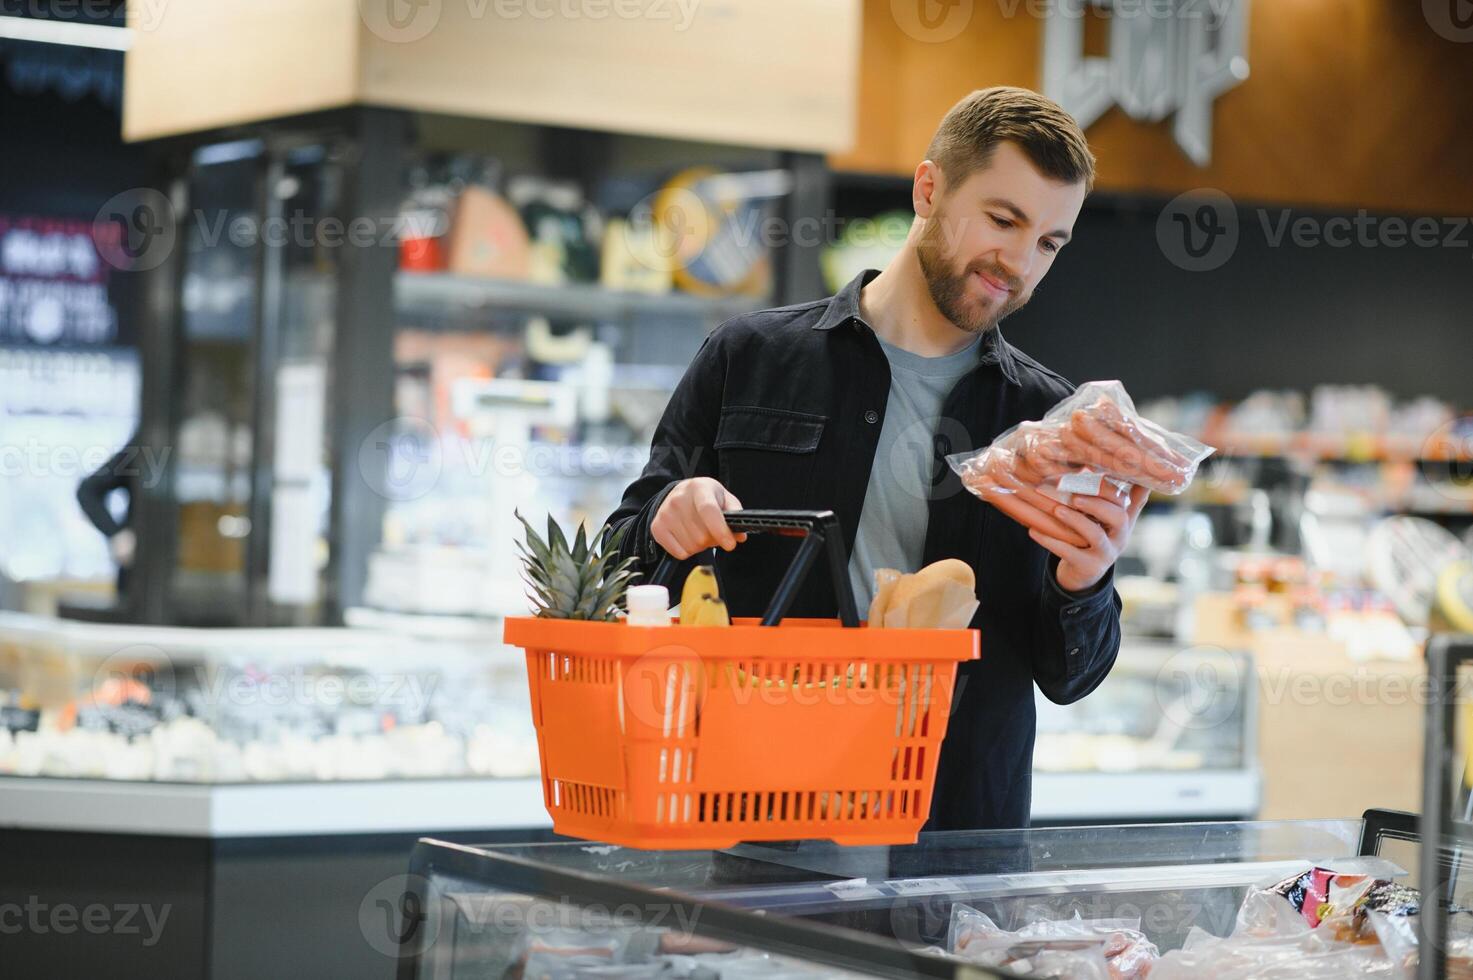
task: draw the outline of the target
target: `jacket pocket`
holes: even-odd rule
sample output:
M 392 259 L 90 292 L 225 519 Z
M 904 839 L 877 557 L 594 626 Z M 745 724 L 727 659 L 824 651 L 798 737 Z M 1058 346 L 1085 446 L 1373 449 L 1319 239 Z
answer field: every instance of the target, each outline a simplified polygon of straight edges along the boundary
M 816 457 L 827 421 L 826 417 L 788 410 L 751 406 L 730 406 L 723 409 L 714 444 L 718 459 L 721 483 L 739 498 L 747 508 L 791 509 L 809 507 Z
M 816 453 L 826 422 L 826 417 L 786 410 L 757 407 L 732 406 L 723 408 L 714 446 L 717 451 L 732 449 L 753 449 L 790 453 Z

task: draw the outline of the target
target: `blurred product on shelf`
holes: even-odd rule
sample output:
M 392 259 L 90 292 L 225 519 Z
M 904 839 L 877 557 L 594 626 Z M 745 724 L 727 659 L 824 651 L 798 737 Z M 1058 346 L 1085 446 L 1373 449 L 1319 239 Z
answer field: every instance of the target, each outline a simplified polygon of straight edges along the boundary
M 500 159 L 465 154 L 434 158 L 413 168 L 400 217 L 400 269 L 417 273 L 446 272 L 475 279 L 525 281 L 548 286 L 594 282 L 614 291 L 662 295 L 678 290 L 705 296 L 767 296 L 773 287 L 767 223 L 772 202 L 791 192 L 792 176 L 783 170 L 726 171 L 712 166 L 687 167 L 663 182 L 649 175 L 607 176 L 586 189 L 576 181 L 526 174 L 505 177 Z
M 746 294 L 764 296 L 771 292 L 772 273 L 767 244 L 763 238 L 769 203 L 789 192 L 792 181 L 785 171 L 726 173 L 707 166 L 682 170 L 663 185 L 654 197 L 652 218 L 661 252 L 671 263 L 675 284 L 683 290 L 703 295 Z
M 203 630 L 82 624 L 0 612 L 0 775 L 223 783 L 262 781 L 339 780 L 534 776 L 538 769 L 536 742 L 528 710 L 524 667 L 519 656 L 499 656 L 494 631 L 448 630 L 414 622 L 415 633 L 370 629 L 272 630 Z
M 656 295 L 668 293 L 675 287 L 671 264 L 661 256 L 659 238 L 650 222 L 634 222 L 624 218 L 612 218 L 607 223 L 601 254 L 600 283 L 607 289 Z
M 1428 624 L 1437 595 L 1439 578 L 1447 567 L 1470 558 L 1468 549 L 1448 530 L 1424 518 L 1397 516 L 1380 521 L 1371 532 L 1367 545 L 1367 576 L 1372 585 L 1388 596 L 1396 611 L 1408 625 L 1424 627 Z
M 412 169 L 409 177 L 410 193 L 401 208 L 399 241 L 401 270 L 417 272 L 443 271 L 446 267 L 445 240 L 448 231 L 455 193 L 445 182 L 431 182 L 429 167 L 419 166 Z
M 836 292 L 866 269 L 884 269 L 904 245 L 914 220 L 912 212 L 891 211 L 879 214 L 871 218 L 861 218 L 847 222 L 840 233 L 837 240 L 825 246 L 820 259 L 825 283 L 831 292 Z
M 1421 397 L 1398 405 L 1390 394 L 1377 386 L 1323 386 L 1315 387 L 1307 399 L 1300 392 L 1256 392 L 1235 405 L 1222 405 L 1205 420 L 1200 436 L 1221 448 L 1224 454 L 1273 455 L 1345 461 L 1473 459 L 1473 420 L 1458 417 L 1454 407 L 1435 398 Z
M 1438 578 L 1437 599 L 1430 625 L 1434 632 L 1457 632 L 1473 634 L 1473 562 L 1461 560 L 1449 564 L 1442 571 Z
M 604 233 L 602 216 L 586 200 L 576 184 L 568 181 L 553 181 L 533 176 L 519 176 L 508 181 L 507 197 L 520 214 L 531 240 L 530 279 L 535 282 L 555 285 L 567 282 L 593 282 L 599 279 L 599 245 Z
M 448 235 L 447 270 L 457 275 L 512 280 L 524 280 L 530 277 L 532 266 L 531 247 L 525 226 L 514 208 L 503 197 L 483 186 L 471 185 L 464 188 L 456 198 Z

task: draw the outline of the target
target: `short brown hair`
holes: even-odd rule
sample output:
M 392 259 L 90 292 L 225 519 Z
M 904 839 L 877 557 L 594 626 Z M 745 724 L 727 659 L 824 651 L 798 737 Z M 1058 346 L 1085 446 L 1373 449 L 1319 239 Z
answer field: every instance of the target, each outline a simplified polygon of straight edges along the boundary
M 940 123 L 926 154 L 955 186 L 973 173 L 988 166 L 995 148 L 1001 142 L 1013 142 L 1045 176 L 1066 183 L 1084 182 L 1087 192 L 1093 188 L 1096 161 L 1077 122 L 1055 102 L 1029 89 L 1000 86 L 972 91 L 952 107 Z

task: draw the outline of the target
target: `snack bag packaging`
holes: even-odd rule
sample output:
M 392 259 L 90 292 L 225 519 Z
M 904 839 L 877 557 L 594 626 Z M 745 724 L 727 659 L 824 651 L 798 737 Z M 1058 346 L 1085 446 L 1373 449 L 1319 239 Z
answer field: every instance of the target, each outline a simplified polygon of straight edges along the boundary
M 1250 890 L 1240 908 L 1233 936 L 1297 935 L 1316 928 L 1324 919 L 1349 913 L 1365 896 L 1377 879 L 1361 874 L 1339 874 L 1329 869 L 1314 867 L 1268 886 Z

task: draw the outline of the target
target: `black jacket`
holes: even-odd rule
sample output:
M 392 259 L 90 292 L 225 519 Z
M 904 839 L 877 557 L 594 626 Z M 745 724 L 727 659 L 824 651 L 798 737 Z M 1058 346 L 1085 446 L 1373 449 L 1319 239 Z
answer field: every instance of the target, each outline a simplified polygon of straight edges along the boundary
M 971 626 L 981 631 L 981 660 L 961 665 L 956 700 L 944 743 L 928 830 L 1026 827 L 1030 816 L 1032 756 L 1036 726 L 1033 684 L 1058 704 L 1076 701 L 1097 687 L 1113 665 L 1119 645 L 1119 599 L 1113 588 L 1113 569 L 1097 587 L 1082 595 L 1066 594 L 1053 578 L 1057 559 L 1031 541 L 1026 529 L 964 490 L 941 456 L 982 447 L 1019 421 L 1038 418 L 1074 389 L 1070 383 L 1012 347 L 995 329 L 982 340 L 977 368 L 958 383 L 947 399 L 937 434 L 924 563 L 960 557 L 976 569 L 980 608 Z M 860 312 L 859 290 L 875 273 L 871 270 L 828 299 L 735 317 L 712 333 L 681 380 L 654 436 L 651 460 L 610 520 L 616 525 L 632 522 L 623 550 L 640 556 L 645 574 L 651 574 L 660 552 L 649 533 L 650 522 L 675 481 L 698 476 L 715 477 L 749 508 L 834 509 L 845 534 L 846 554 L 852 550 L 891 384 L 888 360 Z M 732 615 L 761 615 L 791 555 L 791 539 L 755 535 L 722 560 L 723 578 Z M 820 558 L 789 615 L 835 617 L 831 577 Z

